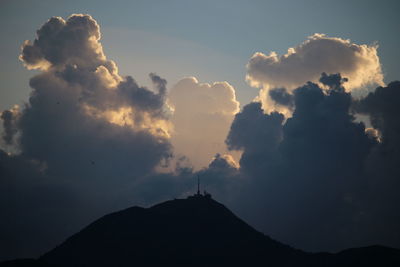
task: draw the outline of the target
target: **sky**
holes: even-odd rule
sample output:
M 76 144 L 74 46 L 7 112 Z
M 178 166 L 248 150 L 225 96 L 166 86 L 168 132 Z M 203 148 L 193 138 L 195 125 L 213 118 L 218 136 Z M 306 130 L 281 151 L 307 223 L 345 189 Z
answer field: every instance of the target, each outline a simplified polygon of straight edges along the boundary
M 74 13 L 87 13 L 93 16 L 102 26 L 102 43 L 109 58 L 117 62 L 122 74 L 132 75 L 143 84 L 148 84 L 147 75 L 150 71 L 164 75 L 171 85 L 186 76 L 196 76 L 201 82 L 229 81 L 236 89 L 240 103 L 248 103 L 254 98 L 258 91 L 248 86 L 244 79 L 246 72 L 245 66 L 253 53 L 275 51 L 280 54 L 305 40 L 307 36 L 317 33 L 323 33 L 329 36 L 350 39 L 355 43 L 366 44 L 379 43 L 379 54 L 386 80 L 391 81 L 399 77 L 400 61 L 397 51 L 399 42 L 398 31 L 397 1 L 289 1 L 112 1 L 39 1 L 2 1 L 0 34 L 7 37 L 1 43 L 1 62 L 8 62 L 1 66 L 1 87 L 0 108 L 9 108 L 15 103 L 25 102 L 29 94 L 28 81 L 31 75 L 17 60 L 22 42 L 33 38 L 38 26 L 52 16 L 66 17 Z
M 195 192 L 196 178 L 199 174 L 207 191 L 255 228 L 286 244 L 309 251 L 337 251 L 345 248 L 378 244 L 400 248 L 399 214 L 400 199 L 395 189 L 400 187 L 398 161 L 400 157 L 400 90 L 400 70 L 398 1 L 84 1 L 16 1 L 0 0 L 0 104 L 1 119 L 0 166 L 0 212 L 7 218 L 0 223 L 0 260 L 21 257 L 37 257 L 100 216 L 113 211 L 135 205 L 149 206 L 161 201 L 177 197 L 185 197 Z

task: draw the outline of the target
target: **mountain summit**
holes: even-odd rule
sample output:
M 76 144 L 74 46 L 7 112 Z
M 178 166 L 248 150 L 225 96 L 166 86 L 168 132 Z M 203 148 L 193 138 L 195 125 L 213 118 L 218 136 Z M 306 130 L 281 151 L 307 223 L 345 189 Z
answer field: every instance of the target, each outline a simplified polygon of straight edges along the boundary
M 236 216 L 224 206 L 212 199 L 209 194 L 202 195 L 198 193 L 185 199 L 178 199 L 167 201 L 149 208 L 133 207 L 104 216 L 69 238 L 64 243 L 45 254 L 33 266 L 43 266 L 39 264 L 50 266 L 67 267 L 100 266 L 275 266 L 400 266 L 400 254 L 399 250 L 382 247 L 371 247 L 347 250 L 336 254 L 324 253 L 307 253 L 280 243 L 257 231 Z M 26 266 L 15 262 L 5 266 Z
M 104 216 L 67 240 L 62 244 L 43 256 L 42 259 L 58 266 L 154 266 L 175 265 L 196 266 L 245 265 L 262 261 L 269 262 L 287 262 L 288 256 L 295 257 L 303 253 L 275 241 L 255 230 L 237 217 L 223 205 L 217 202 L 208 195 L 197 194 L 186 199 L 177 199 L 169 201 L 147 208 L 134 207 Z

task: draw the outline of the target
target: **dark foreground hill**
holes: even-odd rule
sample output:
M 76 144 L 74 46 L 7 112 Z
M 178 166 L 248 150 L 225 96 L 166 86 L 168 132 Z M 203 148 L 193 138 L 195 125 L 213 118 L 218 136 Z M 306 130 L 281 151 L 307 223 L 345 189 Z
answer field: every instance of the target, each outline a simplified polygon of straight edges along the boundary
M 336 254 L 324 253 L 313 254 L 303 252 L 282 244 L 257 231 L 238 218 L 221 204 L 206 196 L 197 195 L 186 199 L 171 200 L 148 208 L 134 207 L 104 216 L 68 239 L 59 246 L 47 253 L 37 260 L 21 260 L 4 263 L 0 266 L 54 266 L 59 267 L 100 266 L 278 266 L 400 266 L 400 250 L 377 246 L 347 250 Z

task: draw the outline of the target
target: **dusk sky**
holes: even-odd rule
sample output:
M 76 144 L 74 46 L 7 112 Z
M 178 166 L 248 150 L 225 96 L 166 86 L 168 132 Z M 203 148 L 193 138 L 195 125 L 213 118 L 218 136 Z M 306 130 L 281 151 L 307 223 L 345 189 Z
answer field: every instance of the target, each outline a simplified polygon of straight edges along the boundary
M 400 248 L 400 193 L 400 81 L 399 1 L 110 1 L 0 0 L 0 112 L 1 116 L 0 171 L 0 260 L 39 256 L 98 217 L 110 212 L 136 205 L 149 206 L 168 199 L 185 197 L 195 192 L 196 177 L 200 176 L 205 189 L 255 228 L 277 240 L 306 251 L 337 251 L 345 248 L 378 244 Z

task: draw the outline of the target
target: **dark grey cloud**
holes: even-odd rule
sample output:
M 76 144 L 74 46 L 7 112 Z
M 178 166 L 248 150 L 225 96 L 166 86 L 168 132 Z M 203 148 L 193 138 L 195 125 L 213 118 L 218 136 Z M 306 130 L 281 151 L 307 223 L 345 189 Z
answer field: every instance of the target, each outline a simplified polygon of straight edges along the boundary
M 400 112 L 400 81 L 390 82 L 386 87 L 378 87 L 366 97 L 353 104 L 356 111 L 369 116 L 372 126 L 375 128 L 380 141 L 369 156 L 366 163 L 366 179 L 368 179 L 368 187 L 370 194 L 366 202 L 369 208 L 369 215 L 371 218 L 368 228 L 377 240 L 381 240 L 391 246 L 399 246 L 400 234 L 398 230 L 398 225 L 400 225 L 400 216 L 397 211 L 400 204 L 400 197 L 398 190 L 400 187 L 400 171 L 399 167 L 400 157 L 400 124 L 399 120 Z
M 155 115 L 161 116 L 165 102 L 166 88 L 166 81 L 158 76 L 154 74 L 150 74 L 150 78 L 151 78 L 159 93 L 154 93 L 146 88 L 138 86 L 136 82 L 132 78 L 128 76 L 125 81 L 121 82 L 118 88 L 120 92 L 121 101 L 126 101 L 127 103 L 147 112 L 151 112 Z
M 241 149 L 257 151 L 258 150 L 264 150 L 259 146 L 262 145 L 256 142 L 261 139 L 270 143 L 266 146 L 273 146 L 280 141 L 281 135 L 281 130 L 280 132 L 281 125 L 284 119 L 283 115 L 278 113 L 272 113 L 269 115 L 264 114 L 264 113 L 259 102 L 253 102 L 253 103 L 246 105 L 241 112 L 236 115 L 226 141 L 229 149 L 235 149 L 239 150 Z M 256 128 L 256 131 L 247 132 L 246 129 L 253 129 Z
M 150 73 L 149 75 L 151 79 L 155 85 L 160 95 L 165 96 L 167 88 L 166 89 L 167 81 L 154 73 Z
M 397 147 L 398 138 L 400 131 L 400 122 L 397 117 L 399 114 L 400 107 L 398 106 L 400 99 L 400 81 L 390 82 L 387 87 L 378 87 L 375 91 L 368 94 L 364 99 L 357 101 L 354 105 L 357 112 L 369 115 L 373 127 L 381 132 L 383 139 L 383 143 L 393 142 L 392 146 Z
M 294 101 L 293 96 L 293 95 L 288 92 L 285 88 L 273 88 L 268 91 L 268 93 L 272 100 L 276 102 L 278 104 L 292 108 L 294 104 L 293 101 Z
M 240 163 L 242 174 L 250 181 L 242 190 L 242 202 L 237 205 L 253 224 L 278 239 L 298 247 L 310 250 L 332 250 L 365 244 L 374 240 L 372 233 L 367 231 L 368 220 L 366 198 L 369 193 L 365 167 L 366 161 L 378 141 L 366 133 L 364 124 L 356 122 L 350 111 L 352 100 L 351 95 L 345 92 L 341 84 L 343 79 L 337 74 L 332 76 L 322 75 L 322 81 L 331 88 L 326 90 L 311 82 L 294 90 L 294 109 L 293 116 L 284 122 L 283 115 L 275 113 L 264 114 L 260 103 L 252 103 L 244 107 L 242 112 L 237 114 L 227 138 L 228 147 L 232 149 L 243 149 L 243 154 Z M 254 214 L 245 213 L 245 210 L 253 206 Z
M 1 113 L 0 117 L 3 122 L 3 141 L 8 145 L 12 145 L 14 136 L 17 132 L 16 123 L 16 113 L 11 110 L 6 110 Z
M 288 191 L 290 204 L 288 210 L 297 222 L 297 229 L 291 234 L 293 239 L 302 246 L 314 249 L 321 247 L 338 249 L 344 246 L 354 246 L 357 239 L 363 237 L 357 235 L 358 222 L 363 220 L 361 214 L 364 207 L 360 207 L 366 184 L 364 168 L 365 161 L 375 141 L 366 136 L 364 124 L 354 122 L 354 118 L 349 112 L 351 101 L 351 95 L 338 87 L 333 87 L 326 93 L 315 84 L 309 83 L 295 90 L 295 110 L 292 117 L 287 120 L 283 129 L 284 135 L 280 148 L 283 169 L 281 173 L 292 188 Z M 289 208 L 296 205 L 296 210 Z M 354 240 L 349 239 L 350 234 Z
M 155 91 L 139 86 L 131 76 L 123 77 L 118 74 L 115 63 L 105 58 L 100 41 L 100 28 L 94 19 L 87 15 L 77 14 L 66 19 L 52 18 L 37 31 L 37 37 L 33 43 L 25 42 L 20 58 L 28 68 L 38 68 L 42 71 L 30 80 L 32 91 L 28 102 L 19 110 L 3 111 L 1 117 L 3 124 L 3 140 L 10 145 L 14 139 L 14 148 L 19 154 L 8 154 L 0 150 L 1 213 L 6 215 L 7 220 L 3 220 L 0 229 L 0 241 L 0 250 L 0 259 L 16 257 L 32 257 L 46 251 L 95 218 L 113 210 L 129 206 L 143 197 L 138 195 L 148 182 L 141 182 L 145 177 L 156 182 L 156 168 L 168 162 L 172 155 L 172 147 L 168 139 L 166 123 L 166 81 L 155 74 L 149 74 L 155 86 Z
M 89 171 L 87 175 L 92 176 L 95 169 L 101 177 L 115 169 L 132 176 L 144 174 L 153 169 L 162 158 L 167 158 L 171 154 L 169 142 L 165 137 L 154 135 L 145 128 L 149 122 L 143 121 L 145 116 L 152 118 L 154 113 L 159 113 L 159 105 L 149 112 L 142 109 L 140 105 L 127 104 L 119 102 L 111 97 L 107 100 L 103 99 L 102 92 L 94 91 L 87 97 L 86 86 L 81 84 L 77 86 L 62 79 L 52 72 L 45 72 L 33 78 L 30 83 L 33 90 L 30 98 L 30 102 L 22 112 L 18 123 L 20 132 L 19 145 L 24 154 L 33 158 L 46 161 L 49 166 L 49 171 L 56 171 L 63 175 L 68 174 L 75 175 L 79 173 Z M 119 112 L 119 108 L 133 108 L 132 113 L 122 114 L 127 118 L 117 118 L 125 121 L 114 123 L 107 116 L 107 112 Z M 93 170 L 86 167 L 92 162 L 98 163 Z M 118 95 L 118 91 L 113 91 L 114 96 L 123 98 Z M 133 126 L 128 125 L 129 121 L 133 121 Z M 135 123 L 141 125 L 136 127 Z M 140 90 L 145 91 L 142 87 Z
M 60 240 L 64 239 L 66 234 L 70 234 L 80 229 L 83 224 L 87 224 L 89 218 L 94 218 L 92 210 L 87 210 L 79 209 L 80 205 L 86 205 L 81 201 L 81 197 L 66 183 L 54 177 L 49 176 L 44 173 L 45 165 L 44 163 L 19 155 L 17 156 L 9 155 L 0 149 L 0 210 L 2 219 L 0 221 L 0 234 L 1 238 L 0 245 L 0 255 L 1 259 L 25 256 L 35 256 L 39 255 L 49 248 L 57 244 Z
M 349 80 L 346 78 L 342 78 L 340 74 L 340 73 L 335 74 L 331 74 L 329 75 L 324 72 L 323 72 L 319 80 L 321 83 L 331 88 L 331 89 L 335 89 L 339 90 L 340 89 L 344 89 L 342 85 L 346 82 Z
M 261 103 L 257 102 L 253 102 L 253 103 L 246 105 L 241 112 L 236 115 L 226 140 L 226 143 L 229 149 L 234 150 L 244 150 L 240 160 L 241 169 L 243 169 L 253 173 L 256 172 L 267 165 L 274 164 L 277 159 L 276 151 L 281 140 L 282 136 L 282 125 L 284 118 L 282 114 L 275 112 L 269 114 L 265 114 L 261 107 Z

